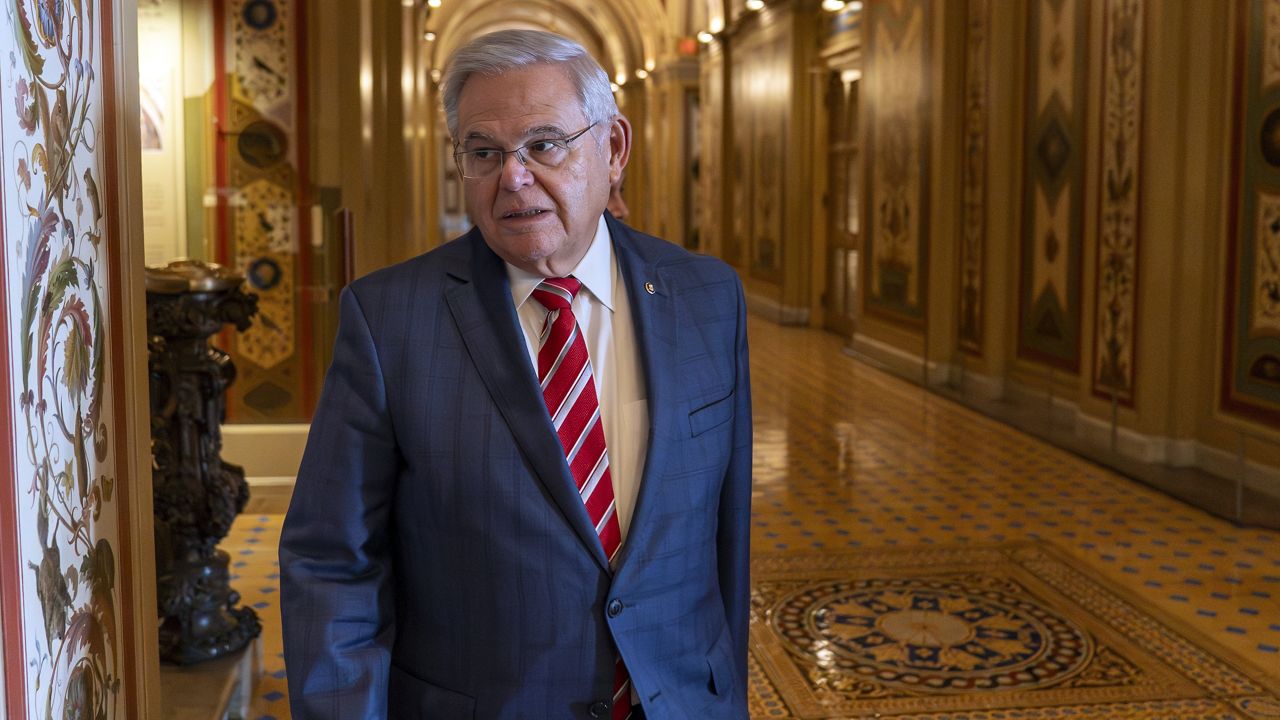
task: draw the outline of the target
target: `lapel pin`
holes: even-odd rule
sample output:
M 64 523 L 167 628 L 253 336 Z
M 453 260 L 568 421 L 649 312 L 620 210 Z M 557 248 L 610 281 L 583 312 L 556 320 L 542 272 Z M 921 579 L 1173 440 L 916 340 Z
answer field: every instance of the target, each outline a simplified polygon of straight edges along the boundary
M 647 281 L 644 285 L 646 292 L 652 295 L 656 293 L 655 287 L 653 283 Z

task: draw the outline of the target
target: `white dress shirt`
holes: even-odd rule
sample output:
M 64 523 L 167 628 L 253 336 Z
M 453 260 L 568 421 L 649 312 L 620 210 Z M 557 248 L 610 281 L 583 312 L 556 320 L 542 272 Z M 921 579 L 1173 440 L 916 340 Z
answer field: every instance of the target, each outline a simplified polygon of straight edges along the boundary
M 634 510 L 644 465 L 649 427 L 646 384 L 638 351 L 626 288 L 614 257 L 612 242 L 603 215 L 589 249 L 571 273 L 583 285 L 573 302 L 573 311 L 585 340 L 599 400 L 615 500 L 615 511 L 624 543 Z M 518 315 L 528 351 L 528 357 L 536 374 L 539 339 L 549 311 L 530 294 L 544 278 L 506 263 L 513 304 Z

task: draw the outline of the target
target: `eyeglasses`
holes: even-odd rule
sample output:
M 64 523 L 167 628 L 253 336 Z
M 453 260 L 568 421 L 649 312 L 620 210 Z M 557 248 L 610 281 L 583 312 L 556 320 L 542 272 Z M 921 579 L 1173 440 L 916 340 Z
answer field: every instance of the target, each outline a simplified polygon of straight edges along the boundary
M 563 138 L 539 138 L 514 149 L 507 150 L 498 148 L 480 148 L 469 150 L 455 150 L 454 157 L 460 174 L 467 179 L 483 179 L 499 171 L 505 164 L 507 154 L 513 154 L 523 167 L 534 169 L 554 169 L 559 167 L 567 160 L 571 151 L 570 144 L 598 124 L 597 120 L 581 130 Z

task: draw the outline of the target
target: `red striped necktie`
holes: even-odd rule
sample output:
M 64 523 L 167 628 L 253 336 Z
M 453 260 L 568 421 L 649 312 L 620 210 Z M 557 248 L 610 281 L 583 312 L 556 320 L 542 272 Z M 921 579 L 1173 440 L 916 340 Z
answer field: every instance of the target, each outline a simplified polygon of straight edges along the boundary
M 621 543 L 620 527 L 616 516 L 614 496 L 600 408 L 586 343 L 572 310 L 572 302 L 582 285 L 576 278 L 545 278 L 531 295 L 549 311 L 541 334 L 537 369 L 543 396 L 575 483 L 607 557 L 611 563 Z M 612 720 L 623 720 L 630 715 L 630 686 L 628 674 L 619 656 L 616 663 Z

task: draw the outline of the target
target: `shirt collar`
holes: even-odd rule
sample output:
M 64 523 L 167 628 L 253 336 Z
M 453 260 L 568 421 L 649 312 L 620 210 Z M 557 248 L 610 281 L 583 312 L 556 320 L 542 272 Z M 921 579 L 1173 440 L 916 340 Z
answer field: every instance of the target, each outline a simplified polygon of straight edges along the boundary
M 570 273 L 574 277 L 602 304 L 611 311 L 613 310 L 613 259 L 612 245 L 605 218 L 601 215 L 592 242 L 584 256 Z M 524 270 L 505 262 L 513 301 L 517 308 L 521 307 L 544 277 Z

